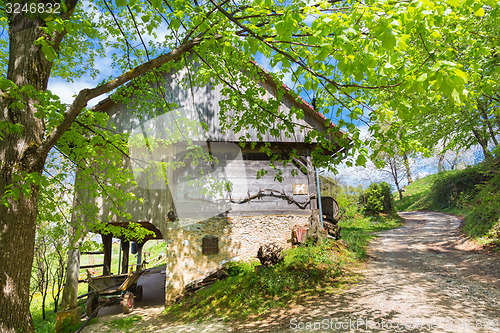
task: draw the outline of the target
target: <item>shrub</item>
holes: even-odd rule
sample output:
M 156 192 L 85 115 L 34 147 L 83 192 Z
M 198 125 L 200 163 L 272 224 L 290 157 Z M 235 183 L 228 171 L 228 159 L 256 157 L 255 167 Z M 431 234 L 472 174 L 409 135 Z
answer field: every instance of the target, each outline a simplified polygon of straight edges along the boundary
M 336 263 L 335 251 L 333 246 L 334 242 L 330 240 L 326 239 L 318 245 L 315 245 L 311 243 L 307 243 L 303 246 L 288 250 L 287 264 L 294 268 L 301 267 L 311 269 L 320 269 L 329 266 L 333 267 Z
M 362 196 L 361 200 L 364 206 L 365 213 L 370 214 L 377 214 L 381 212 L 388 213 L 393 210 L 393 199 L 391 193 L 391 189 L 389 184 L 385 182 L 379 183 L 381 184 L 372 183 Z
M 460 197 L 460 205 L 464 212 L 465 218 L 465 226 L 464 231 L 469 235 L 475 237 L 484 237 L 498 240 L 500 237 L 500 175 L 496 175 L 485 184 L 475 185 L 473 193 L 475 194 L 466 196 L 462 193 Z M 466 192 L 470 193 L 471 191 Z
M 477 185 L 481 184 L 487 181 L 492 176 L 489 176 L 478 167 L 473 167 L 468 169 L 438 174 L 438 178 L 434 182 L 431 188 L 431 190 L 433 206 L 437 209 L 451 208 L 459 206 L 459 203 L 465 201 L 469 200 L 477 194 L 478 190 Z
M 236 261 L 234 262 L 233 261 L 226 263 L 226 265 L 227 271 L 229 276 L 236 276 L 245 274 L 251 272 L 253 272 L 254 268 L 250 263 L 242 261 Z

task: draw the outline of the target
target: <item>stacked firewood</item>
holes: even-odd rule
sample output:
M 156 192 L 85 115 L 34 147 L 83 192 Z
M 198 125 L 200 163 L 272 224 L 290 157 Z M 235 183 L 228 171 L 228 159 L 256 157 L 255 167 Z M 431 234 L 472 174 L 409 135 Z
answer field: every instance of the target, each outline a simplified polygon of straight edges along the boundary
M 262 266 L 269 266 L 277 264 L 283 260 L 285 255 L 281 253 L 283 249 L 275 243 L 271 243 L 260 246 L 257 254 L 257 258 L 259 259 Z
M 328 235 L 332 236 L 333 238 L 337 240 L 341 238 L 341 227 L 335 222 L 337 221 L 331 221 L 327 219 L 324 219 L 323 222 L 324 229 L 327 231 Z

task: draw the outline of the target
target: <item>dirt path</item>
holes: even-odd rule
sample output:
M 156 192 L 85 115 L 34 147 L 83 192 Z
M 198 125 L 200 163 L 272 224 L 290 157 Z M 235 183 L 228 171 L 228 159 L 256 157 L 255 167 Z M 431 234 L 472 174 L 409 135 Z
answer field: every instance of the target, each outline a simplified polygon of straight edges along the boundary
M 459 218 L 434 212 L 409 212 L 400 214 L 407 220 L 402 227 L 383 233 L 381 237 L 371 245 L 369 252 L 370 258 L 364 271 L 365 279 L 357 285 L 336 295 L 327 295 L 304 301 L 292 308 L 270 314 L 266 319 L 241 323 L 204 322 L 200 324 L 167 327 L 159 323 L 150 323 L 139 331 L 174 332 L 303 332 L 307 331 L 352 332 L 500 332 L 500 258 L 482 253 L 464 239 L 458 231 L 460 224 Z

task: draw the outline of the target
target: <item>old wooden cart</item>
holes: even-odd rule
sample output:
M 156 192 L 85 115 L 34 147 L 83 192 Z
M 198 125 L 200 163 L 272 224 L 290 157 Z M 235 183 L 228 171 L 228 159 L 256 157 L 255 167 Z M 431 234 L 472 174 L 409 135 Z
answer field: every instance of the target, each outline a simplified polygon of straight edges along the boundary
M 132 311 L 135 303 L 134 298 L 139 302 L 142 298 L 142 286 L 137 284 L 138 279 L 145 270 L 140 270 L 129 274 L 112 275 L 106 276 L 90 277 L 87 279 L 90 293 L 87 299 L 86 309 L 86 313 L 89 317 L 101 307 L 116 305 L 121 304 L 123 312 L 126 314 Z

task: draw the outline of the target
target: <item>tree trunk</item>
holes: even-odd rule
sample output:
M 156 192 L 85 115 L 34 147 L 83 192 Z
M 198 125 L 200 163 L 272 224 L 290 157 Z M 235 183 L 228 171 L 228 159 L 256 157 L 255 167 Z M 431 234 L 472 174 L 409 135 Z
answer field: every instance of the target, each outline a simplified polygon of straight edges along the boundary
M 103 246 L 104 254 L 103 265 L 104 263 L 103 270 L 103 275 L 108 276 L 106 275 L 111 275 L 112 252 L 112 236 L 111 234 L 105 235 L 101 235 Z
M 484 103 L 478 100 L 477 105 L 478 103 L 478 108 L 480 111 L 485 124 L 487 127 L 491 139 L 495 145 L 495 147 L 499 145 L 498 141 L 496 138 L 495 132 L 492 126 L 491 122 L 485 109 Z
M 78 246 L 72 246 L 68 251 L 67 267 L 66 274 L 66 280 L 61 298 L 60 310 L 63 311 L 72 309 L 76 308 L 77 304 L 78 288 L 79 272 L 80 264 L 80 251 Z
M 0 90 L 0 121 L 11 125 L 16 124 L 22 125 L 23 129 L 21 133 L 3 132 L 4 136 L 0 143 L 0 192 L 3 198 L 6 190 L 13 189 L 17 191 L 22 183 L 17 179 L 30 173 L 42 173 L 47 155 L 57 141 L 71 125 L 90 99 L 109 92 L 146 72 L 167 62 L 175 60 L 203 41 L 203 37 L 197 37 L 182 43 L 179 47 L 146 62 L 108 82 L 99 85 L 92 89 L 83 89 L 68 108 L 62 122 L 44 139 L 45 130 L 42 118 L 37 117 L 36 97 L 22 94 L 23 105 L 16 104 L 15 91 L 10 94 Z M 0 243 L 2 247 L 0 254 L 0 333 L 34 332 L 29 306 L 29 285 L 33 258 L 38 198 L 38 184 L 29 184 L 23 188 L 27 196 L 11 197 L 6 199 L 8 204 L 0 203 Z M 46 91 L 52 64 L 46 60 L 40 45 L 35 45 L 35 41 L 45 36 L 56 52 L 66 32 L 54 32 L 50 38 L 40 29 L 46 25 L 38 16 L 27 13 L 28 17 L 21 13 L 9 14 L 9 59 L 7 73 L 7 79 L 13 82 L 17 87 L 30 86 L 36 91 Z M 70 18 L 79 0 L 65 0 L 67 11 L 60 14 L 62 19 Z M 52 3 L 52 0 L 38 0 L 42 3 Z M 21 6 L 29 1 L 21 0 Z
M 411 168 L 410 170 L 409 160 L 407 155 L 405 151 L 403 154 L 403 159 L 406 171 L 407 176 L 408 184 L 409 185 L 413 182 L 411 174 Z
M 122 256 L 121 270 L 121 274 L 125 274 L 128 273 L 129 259 L 130 246 L 129 241 L 122 240 L 121 242 Z
M 61 299 L 60 310 L 65 311 L 77 308 L 78 285 L 80 266 L 80 246 L 84 238 L 88 232 L 88 226 L 82 224 L 82 222 L 77 207 L 82 199 L 83 195 L 80 188 L 75 188 L 75 194 L 73 198 L 73 204 L 70 227 L 67 262 L 66 278 Z M 79 167 L 76 170 L 76 184 L 80 179 Z
M 444 171 L 445 154 L 446 153 L 442 153 L 438 155 L 438 172 L 440 172 Z
M 320 218 L 319 209 L 312 209 L 312 213 L 309 219 L 310 222 L 308 231 L 307 232 L 307 241 L 313 243 L 311 244 L 319 245 L 326 238 L 326 234 L 323 229 L 321 225 Z
M 400 187 L 399 181 L 397 179 L 397 175 L 395 179 L 395 184 L 398 192 L 399 194 L 399 199 L 402 200 L 403 198 L 402 189 Z
M 477 129 L 473 128 L 472 127 L 472 131 L 478 142 L 482 148 L 484 155 L 486 161 L 491 161 L 493 160 L 493 156 L 489 149 L 488 148 L 488 144 L 487 140 L 483 137 L 481 135 Z
M 0 329 L 1 333 L 33 332 L 34 328 L 29 308 L 29 291 L 31 270 L 33 259 L 39 185 L 26 183 L 26 189 L 32 190 L 30 194 L 19 194 L 18 198 L 11 197 L 7 199 L 8 205 L 0 204 L 0 243 L 2 247 L 0 254 Z M 24 104 L 20 109 L 11 105 L 15 100 L 3 92 L 0 95 L 0 120 L 12 124 L 20 124 L 24 127 L 21 133 L 6 133 L 0 144 L 0 192 L 3 196 L 10 186 L 17 189 L 23 182 L 16 182 L 14 177 L 35 172 L 42 173 L 46 156 L 36 156 L 36 147 L 41 143 L 44 130 L 42 120 L 34 115 L 37 111 L 35 106 L 36 100 L 26 95 L 22 96 Z M 44 23 L 38 18 L 28 18 L 21 14 L 12 14 L 9 32 L 9 58 L 7 78 L 19 87 L 30 85 L 37 91 L 46 90 L 51 65 L 44 57 L 38 45 L 33 42 L 42 36 L 40 28 Z
M 0 205 L 0 243 L 2 247 L 0 254 L 0 332 L 33 332 L 34 330 L 29 308 L 29 294 L 31 271 L 34 251 L 35 228 L 38 197 L 38 187 L 31 185 L 31 197 L 26 198 L 21 194 L 18 200 L 8 199 L 10 206 Z M 0 167 L 0 193 L 5 193 L 6 187 L 14 182 L 13 177 L 15 173 L 41 171 L 33 168 L 23 168 L 22 163 L 16 167 L 13 165 L 17 159 L 8 158 Z M 3 143 L 8 142 L 12 140 L 4 140 Z
M 397 164 L 396 158 L 389 157 L 389 159 L 388 159 L 392 177 L 396 186 L 397 190 L 399 194 L 399 199 L 402 200 L 403 198 L 402 191 L 399 184 L 399 177 L 397 167 L 398 167 Z

